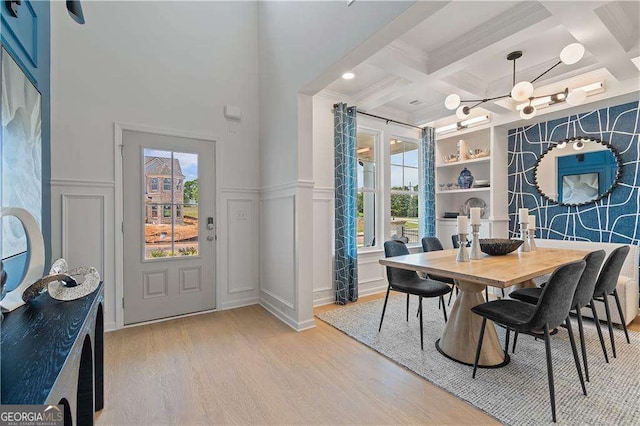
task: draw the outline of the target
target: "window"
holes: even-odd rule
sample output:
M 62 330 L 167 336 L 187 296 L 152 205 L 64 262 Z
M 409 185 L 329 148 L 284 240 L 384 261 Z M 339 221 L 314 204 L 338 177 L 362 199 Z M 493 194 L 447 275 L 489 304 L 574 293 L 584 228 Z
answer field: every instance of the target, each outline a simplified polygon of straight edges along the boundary
M 357 134 L 357 188 L 357 247 L 371 247 L 376 245 L 376 143 L 377 137 L 375 134 L 359 131 Z
M 397 139 L 390 139 L 390 214 L 391 220 L 389 237 L 406 237 L 411 244 L 419 241 L 419 168 L 418 163 L 419 147 L 418 143 Z
M 143 171 L 145 181 L 150 182 L 150 192 L 157 192 L 145 197 L 146 207 L 145 211 L 148 216 L 144 218 L 144 259 L 167 258 L 198 255 L 199 243 L 198 172 L 198 154 L 190 153 L 167 151 L 150 148 L 144 148 L 144 155 L 145 162 Z M 158 193 L 158 184 L 162 184 L 162 192 Z

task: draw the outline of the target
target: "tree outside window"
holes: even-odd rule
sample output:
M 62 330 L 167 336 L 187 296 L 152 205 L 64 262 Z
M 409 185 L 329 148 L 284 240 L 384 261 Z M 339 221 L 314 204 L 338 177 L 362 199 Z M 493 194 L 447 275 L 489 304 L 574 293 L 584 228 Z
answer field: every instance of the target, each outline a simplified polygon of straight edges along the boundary
M 390 191 L 390 212 L 391 220 L 390 227 L 391 233 L 390 237 L 406 237 L 411 244 L 419 241 L 419 168 L 418 163 L 419 147 L 417 143 L 393 138 L 390 142 L 390 170 L 391 174 Z

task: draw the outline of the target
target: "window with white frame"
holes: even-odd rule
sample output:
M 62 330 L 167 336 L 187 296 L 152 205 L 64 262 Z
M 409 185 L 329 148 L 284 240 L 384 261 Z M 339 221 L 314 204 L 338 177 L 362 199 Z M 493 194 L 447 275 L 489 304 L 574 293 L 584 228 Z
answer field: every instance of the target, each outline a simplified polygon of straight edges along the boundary
M 390 211 L 389 238 L 405 237 L 410 244 L 419 242 L 419 164 L 419 143 L 396 138 L 392 138 L 389 142 L 390 191 Z
M 357 136 L 357 215 L 357 246 L 360 248 L 376 246 L 376 182 L 377 178 L 376 161 L 377 134 L 367 132 L 358 129 Z

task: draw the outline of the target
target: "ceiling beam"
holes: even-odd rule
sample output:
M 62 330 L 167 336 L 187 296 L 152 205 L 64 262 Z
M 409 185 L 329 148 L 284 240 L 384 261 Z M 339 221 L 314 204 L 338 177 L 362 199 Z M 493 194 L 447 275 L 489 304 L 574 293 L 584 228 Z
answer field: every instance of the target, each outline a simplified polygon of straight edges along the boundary
M 637 69 L 630 60 L 631 58 L 617 38 L 595 12 L 595 6 L 601 7 L 599 3 L 584 2 L 579 9 L 571 2 L 545 1 L 541 2 L 554 16 L 558 18 L 577 41 L 584 45 L 589 52 L 596 57 L 599 63 L 607 68 L 615 78 L 621 81 L 637 76 Z
M 434 59 L 437 55 L 428 54 L 427 58 L 428 70 L 422 65 L 416 65 L 416 61 L 399 55 L 398 50 L 385 49 L 366 62 L 392 73 L 396 73 L 414 82 L 398 90 L 387 90 L 374 98 L 361 97 L 359 105 L 371 109 L 379 107 L 398 98 L 418 93 L 426 87 L 431 87 L 443 93 L 443 100 L 447 93 L 454 91 L 464 97 L 484 97 L 487 92 L 480 87 L 473 88 L 469 87 L 462 91 L 458 88 L 452 88 L 451 84 L 446 83 L 447 78 L 453 74 L 463 70 L 467 65 L 481 60 L 489 56 L 502 53 L 513 46 L 526 41 L 536 34 L 558 26 L 559 22 L 555 19 L 545 10 L 541 12 L 540 8 L 531 9 L 531 3 L 526 2 L 513 7 L 503 14 L 495 25 L 493 20 L 482 26 L 483 40 L 474 43 L 475 51 L 467 56 L 451 63 L 452 56 Z M 453 49 L 460 44 L 467 42 L 475 37 L 482 37 L 472 30 L 444 47 L 449 46 Z M 496 25 L 503 25 L 509 15 L 518 21 L 519 25 L 509 25 L 505 28 L 497 28 Z M 413 114 L 423 120 L 421 111 L 434 111 L 428 106 Z M 488 106 L 495 113 L 504 112 L 504 108 L 499 106 Z M 450 114 L 442 105 L 439 116 Z M 501 38 L 497 39 L 491 35 L 492 31 L 500 32 Z M 431 64 L 433 59 L 439 64 L 449 63 L 443 66 Z M 437 15 L 428 19 L 438 19 Z M 522 10 L 530 12 L 524 15 Z M 506 31 L 511 31 L 507 36 Z

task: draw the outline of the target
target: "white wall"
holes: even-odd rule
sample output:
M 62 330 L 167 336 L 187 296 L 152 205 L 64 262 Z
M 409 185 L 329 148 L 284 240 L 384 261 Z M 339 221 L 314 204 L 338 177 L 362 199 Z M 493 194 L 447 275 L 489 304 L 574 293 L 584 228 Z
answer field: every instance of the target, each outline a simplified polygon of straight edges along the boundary
M 314 326 L 312 306 L 313 294 L 312 276 L 314 267 L 313 207 L 312 103 L 311 96 L 336 78 L 346 69 L 353 67 L 422 20 L 437 7 L 421 3 L 415 13 L 407 11 L 414 2 L 356 2 L 350 8 L 343 2 L 259 2 L 260 106 L 260 155 L 262 191 L 261 234 L 261 266 L 274 271 L 285 270 L 291 260 L 279 253 L 282 248 L 281 239 L 286 240 L 286 252 L 293 243 L 294 275 L 263 274 L 261 283 L 263 290 L 260 295 L 261 304 L 297 330 Z M 266 208 L 280 211 L 285 208 L 293 209 L 293 214 L 287 214 L 284 219 L 276 217 Z
M 335 302 L 335 288 L 333 276 L 334 240 L 334 212 L 333 208 L 334 186 L 334 129 L 332 108 L 335 103 L 351 101 L 325 92 L 321 92 L 313 97 L 313 178 L 315 182 L 313 193 L 313 301 L 315 306 Z M 358 257 L 358 290 L 360 296 L 386 291 L 387 285 L 385 268 L 377 261 L 385 256 L 381 245 L 387 237 L 377 235 L 378 248 L 359 250 Z M 420 131 L 412 128 L 382 121 L 358 114 L 357 125 L 378 133 L 380 142 L 379 147 L 388 154 L 389 150 L 388 140 L 392 137 L 402 137 L 412 140 L 420 138 Z M 379 222 L 388 223 L 390 219 L 389 207 L 390 197 L 383 197 L 380 203 L 384 211 L 378 211 L 377 220 L 378 224 L 377 229 L 378 234 L 383 230 Z M 377 168 L 379 174 L 377 182 L 382 183 L 381 177 L 386 176 L 385 182 L 389 180 L 389 167 L 380 163 Z M 382 111 L 383 116 L 401 121 L 407 122 L 409 118 L 392 111 Z M 388 185 L 379 188 L 379 194 L 388 193 Z M 416 247 L 414 251 L 421 251 L 421 247 Z
M 114 122 L 133 124 L 215 136 L 220 167 L 218 183 L 218 249 L 217 270 L 218 308 L 227 308 L 257 302 L 259 289 L 259 243 L 258 70 L 258 5 L 251 2 L 107 2 L 83 2 L 86 25 L 80 26 L 71 20 L 63 5 L 52 5 L 51 45 L 52 127 L 52 225 L 53 257 L 65 256 L 72 265 L 84 263 L 100 265 L 105 285 L 105 321 L 108 328 L 116 327 L 116 305 L 115 247 L 114 236 L 120 229 L 114 218 L 115 179 Z M 231 124 L 222 116 L 225 103 L 240 107 L 243 113 L 241 123 Z M 242 239 L 230 236 L 238 234 L 235 212 L 243 209 L 249 217 L 243 218 L 242 227 L 251 226 Z M 82 220 L 84 211 L 89 211 L 93 222 L 98 214 L 100 224 Z M 240 270 L 234 259 L 245 259 Z

